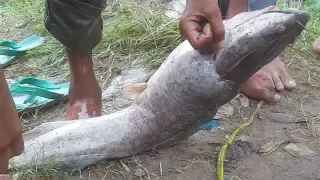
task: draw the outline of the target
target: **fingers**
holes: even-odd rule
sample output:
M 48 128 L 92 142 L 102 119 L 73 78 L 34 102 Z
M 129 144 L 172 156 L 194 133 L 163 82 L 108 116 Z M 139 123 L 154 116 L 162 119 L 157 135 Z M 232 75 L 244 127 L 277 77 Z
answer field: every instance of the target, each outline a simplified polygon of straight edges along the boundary
M 188 40 L 195 50 L 197 50 L 201 53 L 211 53 L 217 50 L 218 46 L 214 43 L 211 28 L 209 24 L 207 23 L 202 27 L 200 27 L 200 20 L 196 19 L 186 18 L 184 18 L 180 20 L 179 27 L 182 35 L 186 36 Z
M 186 36 L 193 48 L 197 50 L 201 53 L 211 53 L 216 51 L 224 47 L 225 31 L 220 10 L 218 4 L 217 0 L 204 1 L 204 0 L 196 3 L 193 1 L 189 1 L 185 12 L 179 23 L 179 27 L 181 35 Z
M 211 16 L 208 17 L 208 21 L 211 27 L 212 35 L 214 42 L 212 43 L 216 44 L 219 49 L 224 48 L 225 32 L 224 24 L 223 24 L 221 12 L 220 11 L 218 7 L 211 15 Z
M 17 136 L 19 137 L 15 139 L 16 140 L 12 142 L 11 147 L 11 155 L 10 155 L 11 157 L 18 156 L 23 153 L 25 147 L 24 146 L 24 141 L 22 135 L 21 136 Z
M 179 25 L 180 33 L 181 35 L 186 36 L 186 37 L 190 43 L 193 47 L 193 48 L 197 50 L 201 47 L 203 43 L 201 39 L 199 39 L 200 33 L 198 29 L 199 29 L 199 23 L 195 20 L 189 19 L 189 17 L 184 17 L 179 21 Z
M 210 24 L 206 23 L 204 26 L 203 31 L 204 32 L 200 34 L 199 39 L 201 39 L 202 43 L 201 48 L 198 49 L 200 53 L 206 54 L 207 53 L 211 53 L 217 50 L 218 49 L 218 45 L 214 40 L 215 37 L 213 36 Z
M 182 35 L 186 36 L 188 40 L 195 50 L 199 50 L 200 53 L 211 53 L 215 51 L 224 47 L 224 27 L 222 24 L 222 28 L 219 29 L 215 31 L 212 31 L 211 25 L 207 23 L 205 23 L 203 27 L 200 27 L 198 22 L 194 22 L 196 21 L 182 19 L 179 24 L 180 30 Z M 214 32 L 215 34 L 212 33 Z

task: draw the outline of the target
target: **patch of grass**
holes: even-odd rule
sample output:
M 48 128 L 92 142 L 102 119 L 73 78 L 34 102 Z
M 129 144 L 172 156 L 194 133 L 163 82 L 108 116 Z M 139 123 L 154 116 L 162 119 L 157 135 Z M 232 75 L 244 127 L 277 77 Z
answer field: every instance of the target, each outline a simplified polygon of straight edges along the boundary
M 39 29 L 39 25 L 41 25 L 41 23 L 43 19 L 43 13 L 45 5 L 45 1 L 41 0 L 7 0 L 4 5 L 5 9 L 4 10 L 5 12 L 10 14 L 11 15 L 19 18 L 21 20 L 22 18 L 25 22 L 30 23 L 35 26 L 34 30 Z M 44 30 L 45 29 L 41 28 L 40 29 Z
M 107 55 L 126 56 L 132 56 L 146 60 L 145 64 L 151 65 L 155 67 L 159 66 L 167 56 L 182 40 L 178 28 L 178 24 L 176 19 L 171 19 L 164 15 L 163 9 L 159 8 L 152 9 L 133 3 L 125 3 L 115 3 L 109 6 L 102 14 L 104 22 L 103 37 L 101 42 L 94 51 L 95 54 L 103 53 Z M 48 37 L 44 45 L 31 52 L 28 56 L 37 56 L 43 59 L 40 65 L 46 69 L 49 67 L 57 68 L 66 63 L 66 59 L 64 53 L 63 46 L 54 39 L 46 30 L 43 23 L 45 4 L 45 0 L 10 0 L 5 3 L 5 12 L 24 20 L 32 26 L 34 32 Z M 299 41 L 294 47 L 305 53 L 309 53 L 312 48 L 313 41 L 320 35 L 320 27 L 318 24 L 320 20 L 320 7 L 316 6 L 318 1 L 316 0 L 310 0 L 305 7 L 293 1 L 288 6 L 281 0 L 277 4 L 283 8 L 290 8 L 292 7 L 306 10 L 310 13 L 311 18 L 306 28 L 307 30 L 303 32 Z M 65 73 L 68 69 L 63 67 Z
M 281 0 L 279 3 L 281 8 L 285 9 L 290 8 L 294 8 L 306 11 L 310 14 L 310 19 L 307 25 L 298 40 L 294 45 L 287 49 L 293 55 L 292 59 L 295 63 L 299 65 L 299 67 L 307 72 L 308 76 L 307 82 L 310 88 L 315 88 L 316 92 L 320 87 L 320 69 L 319 62 L 320 58 L 313 52 L 313 45 L 316 39 L 320 37 L 320 1 L 316 0 L 308 0 L 304 5 L 298 2 L 291 0 L 289 5 L 284 3 Z M 308 115 L 303 111 L 302 104 L 301 107 L 303 112 L 303 116 L 307 123 L 307 127 L 310 135 L 316 138 L 320 138 L 320 129 L 319 131 L 320 123 L 320 119 L 318 115 Z
M 108 51 L 108 54 L 116 54 L 120 56 L 131 56 L 138 57 L 145 60 L 145 64 L 150 65 L 157 68 L 171 52 L 181 41 L 181 37 L 179 32 L 177 20 L 171 19 L 164 15 L 163 9 L 159 8 L 150 10 L 152 9 L 132 3 L 131 5 L 127 4 L 118 4 L 111 6 L 104 15 L 104 17 L 109 17 L 109 22 L 106 26 L 103 32 L 104 37 L 96 50 L 97 52 Z
M 307 25 L 301 35 L 298 42 L 295 44 L 295 48 L 300 50 L 304 52 L 308 52 L 309 53 L 316 38 L 320 37 L 320 27 L 319 25 L 320 19 L 320 3 L 318 3 L 318 0 L 308 0 L 307 3 L 303 4 L 300 2 L 295 0 L 291 0 L 288 4 L 283 2 L 283 0 L 279 0 L 278 2 L 278 6 L 283 9 L 294 8 L 306 11 L 310 14 L 310 19 Z M 319 4 L 317 7 L 315 4 Z
M 69 75 L 68 67 L 65 67 L 66 59 L 63 46 L 54 38 L 50 34 L 46 29 L 43 22 L 45 6 L 45 0 L 7 0 L 4 5 L 4 14 L 5 14 L 12 19 L 19 21 L 23 24 L 27 24 L 29 26 L 27 28 L 34 34 L 42 36 L 46 38 L 43 44 L 37 48 L 28 52 L 28 54 L 21 58 L 26 59 L 32 59 L 33 63 L 37 64 L 33 67 L 43 72 L 40 74 L 60 79 L 57 81 L 64 81 L 65 77 Z
M 293 0 L 291 0 L 289 4 L 284 3 L 281 1 L 279 1 L 279 5 L 282 9 L 293 8 L 303 10 L 309 13 L 310 17 L 309 21 L 304 30 L 299 37 L 299 38 L 295 44 L 286 50 L 295 55 L 294 61 L 299 64 L 299 66 L 304 68 L 307 72 L 309 76 L 308 80 L 308 84 L 313 87 L 320 88 L 320 73 L 319 58 L 313 51 L 313 45 L 315 41 L 320 35 L 320 28 L 319 24 L 320 20 L 320 5 L 317 0 L 308 0 L 307 3 L 303 4 Z
M 133 3 L 125 3 L 115 3 L 107 7 L 102 16 L 104 21 L 103 38 L 98 46 L 94 50 L 94 54 L 99 54 L 103 53 L 108 56 L 113 55 L 120 57 L 129 56 L 143 60 L 145 64 L 156 68 L 163 62 L 168 55 L 181 41 L 177 20 L 171 19 L 164 15 L 163 9 L 159 7 L 152 9 Z M 18 17 L 33 27 L 33 32 L 47 37 L 44 45 L 29 53 L 29 57 L 41 57 L 42 60 L 40 65 L 43 69 L 47 69 L 53 74 L 64 74 L 68 69 L 64 68 L 64 73 L 60 72 L 52 73 L 52 69 L 60 69 L 66 62 L 66 58 L 64 54 L 63 46 L 54 39 L 46 30 L 43 23 L 44 9 L 44 0 L 11 0 L 6 3 L 5 12 Z
M 14 174 L 16 174 L 17 178 L 15 179 L 20 180 L 52 180 L 61 179 L 66 180 L 71 179 L 71 172 L 69 168 L 66 168 L 58 164 L 54 157 L 50 159 L 50 163 L 41 167 L 42 168 L 37 167 L 27 168 L 20 168 L 22 169 L 17 168 L 13 170 Z M 68 171 L 65 170 L 68 169 Z
M 178 24 L 176 19 L 171 19 L 164 15 L 163 9 L 159 8 L 152 9 L 133 3 L 125 3 L 121 2 L 112 4 L 106 8 L 102 15 L 104 21 L 103 38 L 101 42 L 94 51 L 95 54 L 105 53 L 107 56 L 114 55 L 121 57 L 126 56 L 130 56 L 135 58 L 139 58 L 145 61 L 144 63 L 153 67 L 158 67 L 168 55 L 182 40 L 178 28 Z M 40 66 L 47 70 L 49 67 L 61 69 L 61 65 L 66 64 L 66 58 L 64 54 L 63 46 L 54 39 L 46 30 L 43 23 L 44 10 L 45 4 L 44 0 L 10 0 L 5 4 L 6 12 L 19 18 L 32 25 L 34 32 L 47 37 L 45 44 L 29 54 L 29 56 L 37 56 L 43 59 Z M 320 27 L 318 23 L 320 20 L 320 8 L 313 8 L 317 2 L 316 0 L 309 0 L 311 4 L 306 7 L 292 1 L 288 6 L 280 0 L 277 4 L 283 8 L 290 8 L 292 7 L 306 10 L 311 14 L 311 18 L 306 28 L 307 30 L 303 32 L 299 41 L 293 48 L 309 54 L 314 40 L 320 35 Z M 63 67 L 63 75 L 70 69 Z M 50 74 L 56 74 L 58 72 Z

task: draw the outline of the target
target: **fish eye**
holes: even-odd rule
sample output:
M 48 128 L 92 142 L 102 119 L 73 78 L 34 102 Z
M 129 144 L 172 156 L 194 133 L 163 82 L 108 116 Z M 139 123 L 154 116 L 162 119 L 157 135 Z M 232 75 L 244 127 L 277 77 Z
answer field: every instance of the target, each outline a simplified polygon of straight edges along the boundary
M 276 32 L 279 33 L 283 33 L 286 29 L 286 27 L 284 25 L 280 24 L 276 26 Z

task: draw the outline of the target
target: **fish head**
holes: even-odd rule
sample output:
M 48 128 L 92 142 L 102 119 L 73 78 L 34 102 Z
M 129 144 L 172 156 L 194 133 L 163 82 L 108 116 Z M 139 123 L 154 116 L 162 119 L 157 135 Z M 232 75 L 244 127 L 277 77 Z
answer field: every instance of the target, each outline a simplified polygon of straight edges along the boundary
M 250 78 L 255 73 L 264 66 L 269 63 L 274 59 L 290 44 L 300 35 L 309 19 L 309 13 L 299 10 L 292 9 L 284 10 L 279 10 L 277 7 L 271 6 L 264 9 L 256 11 L 241 13 L 228 20 L 224 21 L 226 32 L 225 40 L 226 44 L 224 49 L 222 49 L 217 52 L 215 62 L 218 74 L 225 79 L 234 81 L 237 84 L 242 84 Z

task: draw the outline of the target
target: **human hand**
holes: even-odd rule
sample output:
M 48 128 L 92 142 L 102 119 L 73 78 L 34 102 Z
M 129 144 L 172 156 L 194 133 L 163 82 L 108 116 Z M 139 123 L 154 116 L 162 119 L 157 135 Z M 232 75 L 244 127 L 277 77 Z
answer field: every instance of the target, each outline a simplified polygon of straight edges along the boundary
M 197 50 L 201 53 L 211 53 L 215 51 L 224 47 L 224 42 L 225 30 L 223 25 L 222 18 L 218 3 L 218 0 L 187 0 L 187 5 L 183 15 L 180 20 L 179 25 L 181 35 L 186 36 L 193 48 Z

